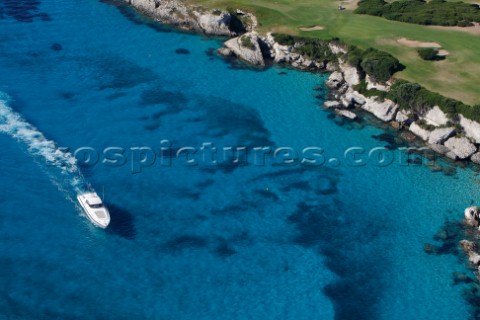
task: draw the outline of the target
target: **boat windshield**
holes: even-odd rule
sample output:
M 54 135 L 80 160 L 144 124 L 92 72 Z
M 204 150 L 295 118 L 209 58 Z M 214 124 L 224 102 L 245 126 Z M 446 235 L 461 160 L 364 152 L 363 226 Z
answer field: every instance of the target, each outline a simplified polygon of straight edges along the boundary
M 98 204 L 90 205 L 90 204 L 88 205 L 92 208 L 101 208 L 104 206 L 102 204 Z

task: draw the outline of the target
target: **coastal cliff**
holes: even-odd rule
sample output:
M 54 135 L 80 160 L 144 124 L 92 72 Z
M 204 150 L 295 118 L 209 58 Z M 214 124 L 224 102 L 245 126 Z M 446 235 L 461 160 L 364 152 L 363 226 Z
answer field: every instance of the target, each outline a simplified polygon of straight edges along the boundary
M 218 9 L 214 10 L 207 10 L 202 7 L 187 6 L 184 2 L 177 0 L 120 0 L 129 4 L 146 15 L 163 23 L 169 24 L 180 28 L 210 35 L 221 36 L 235 36 L 245 32 L 255 30 L 257 26 L 257 21 L 254 15 L 239 10 L 232 12 Z

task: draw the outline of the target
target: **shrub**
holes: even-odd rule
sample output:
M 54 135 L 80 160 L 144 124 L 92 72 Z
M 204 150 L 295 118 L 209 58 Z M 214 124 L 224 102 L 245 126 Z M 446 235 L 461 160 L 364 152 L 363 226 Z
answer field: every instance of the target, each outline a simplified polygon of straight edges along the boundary
M 357 91 L 363 95 L 367 97 L 377 97 L 381 100 L 383 100 L 387 97 L 388 93 L 388 92 L 383 91 L 376 89 L 369 89 L 367 88 L 367 84 L 365 80 L 362 80 L 359 84 L 354 86 L 353 88 Z
M 427 60 L 432 61 L 438 60 L 442 57 L 438 56 L 438 54 L 439 50 L 436 48 L 421 48 L 417 50 L 417 51 L 419 55 L 423 60 Z
M 404 66 L 394 57 L 388 53 L 371 48 L 370 48 L 363 52 L 361 59 L 362 58 L 360 65 L 363 71 L 374 79 L 375 81 L 383 83 L 387 81 L 391 78 L 393 74 L 404 69 Z
M 378 16 L 382 16 L 387 19 L 410 23 L 426 25 L 459 26 L 471 26 L 473 22 L 480 22 L 480 9 L 477 5 L 460 2 L 451 2 L 443 0 L 433 0 L 429 1 L 419 0 L 400 0 L 389 3 L 382 0 L 361 0 L 358 7 L 354 13 Z
M 480 105 L 471 106 L 463 103 L 457 100 L 445 97 L 437 93 L 432 92 L 423 87 L 418 84 L 409 82 L 404 80 L 397 80 L 392 86 L 390 91 L 387 97 L 399 104 L 400 108 L 421 112 L 436 105 L 452 119 L 460 114 L 474 121 L 480 122 Z
M 280 45 L 284 45 L 293 46 L 295 43 L 295 39 L 293 36 L 284 34 L 277 33 L 273 33 L 272 35 L 275 41 L 279 43 Z
M 252 50 L 254 50 L 256 48 L 254 44 L 250 38 L 251 37 L 246 36 L 242 36 L 240 39 L 243 47 L 248 48 Z
M 295 49 L 296 52 L 302 55 L 304 55 L 313 60 L 327 62 L 336 60 L 336 56 L 332 52 L 329 46 L 328 43 L 330 42 L 316 39 L 300 38 L 296 38 L 299 44 Z

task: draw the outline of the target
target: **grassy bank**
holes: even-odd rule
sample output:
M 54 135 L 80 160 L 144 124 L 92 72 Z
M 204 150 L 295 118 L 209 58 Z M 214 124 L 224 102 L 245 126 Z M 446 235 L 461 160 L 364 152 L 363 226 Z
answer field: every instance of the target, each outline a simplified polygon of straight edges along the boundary
M 396 77 L 418 83 L 430 90 L 472 105 L 480 103 L 480 90 L 476 89 L 480 81 L 480 34 L 473 34 L 441 27 L 433 27 L 416 25 L 387 20 L 383 18 L 353 14 L 353 10 L 356 6 L 354 2 L 342 2 L 347 9 L 342 11 L 338 10 L 340 2 L 331 0 L 278 0 L 273 2 L 269 0 L 186 0 L 190 2 L 212 8 L 222 8 L 233 7 L 248 10 L 256 14 L 261 24 L 260 31 L 266 32 L 271 31 L 324 39 L 338 37 L 347 42 L 363 48 L 373 47 L 391 53 L 401 61 L 406 67 L 404 71 L 397 73 Z M 404 37 L 412 40 L 436 42 L 449 52 L 447 59 L 433 62 L 422 60 L 417 53 L 417 48 L 411 47 L 398 43 L 397 39 Z M 325 30 L 307 31 L 301 31 L 299 27 L 309 27 L 312 26 L 323 26 Z

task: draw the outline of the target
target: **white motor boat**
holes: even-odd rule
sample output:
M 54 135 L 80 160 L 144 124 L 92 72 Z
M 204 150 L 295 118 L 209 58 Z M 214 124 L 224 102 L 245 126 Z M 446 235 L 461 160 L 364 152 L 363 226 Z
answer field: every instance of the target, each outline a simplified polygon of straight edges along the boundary
M 94 192 L 87 193 L 78 194 L 77 198 L 89 219 L 97 226 L 101 228 L 105 228 L 109 225 L 110 221 L 110 217 L 108 209 L 104 206 L 102 201 L 100 197 Z

